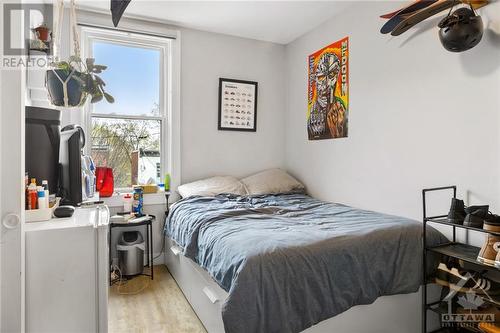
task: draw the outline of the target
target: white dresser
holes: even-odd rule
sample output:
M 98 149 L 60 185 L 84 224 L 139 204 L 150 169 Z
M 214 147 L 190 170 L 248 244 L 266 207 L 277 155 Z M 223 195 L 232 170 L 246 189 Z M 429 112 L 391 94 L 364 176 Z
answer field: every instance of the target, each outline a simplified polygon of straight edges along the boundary
M 106 206 L 100 206 L 96 208 L 77 208 L 72 218 L 55 219 L 45 222 L 27 223 L 25 227 L 26 235 L 26 332 L 107 332 L 107 310 L 109 265 L 108 261 L 108 234 L 109 212 Z

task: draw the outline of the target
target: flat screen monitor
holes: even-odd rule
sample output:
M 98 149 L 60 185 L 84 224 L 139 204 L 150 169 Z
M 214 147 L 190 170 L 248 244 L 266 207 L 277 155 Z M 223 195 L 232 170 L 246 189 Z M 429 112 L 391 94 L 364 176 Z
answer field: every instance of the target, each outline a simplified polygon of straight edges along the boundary
M 67 130 L 63 129 L 61 132 L 59 157 L 60 171 L 60 179 L 59 194 L 62 199 L 62 204 L 68 205 L 79 206 L 82 201 L 82 175 L 81 162 L 82 150 L 84 143 L 84 137 L 83 130 L 79 127 L 74 127 L 76 128 Z

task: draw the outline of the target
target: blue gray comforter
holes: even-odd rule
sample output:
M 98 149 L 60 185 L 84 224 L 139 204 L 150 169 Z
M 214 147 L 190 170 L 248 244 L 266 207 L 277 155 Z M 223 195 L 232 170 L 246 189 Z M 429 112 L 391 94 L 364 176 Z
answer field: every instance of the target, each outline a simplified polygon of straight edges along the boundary
M 299 332 L 321 321 L 334 316 L 356 305 L 373 303 L 379 296 L 415 292 L 421 284 L 422 223 L 403 218 L 357 209 L 339 204 L 324 202 L 302 194 L 282 194 L 265 196 L 239 197 L 224 195 L 213 197 L 193 197 L 181 200 L 172 207 L 165 228 L 166 234 L 182 247 L 186 256 L 205 268 L 218 284 L 230 294 L 221 310 L 226 333 L 279 333 Z M 431 229 L 429 240 L 434 243 L 445 241 L 442 235 Z

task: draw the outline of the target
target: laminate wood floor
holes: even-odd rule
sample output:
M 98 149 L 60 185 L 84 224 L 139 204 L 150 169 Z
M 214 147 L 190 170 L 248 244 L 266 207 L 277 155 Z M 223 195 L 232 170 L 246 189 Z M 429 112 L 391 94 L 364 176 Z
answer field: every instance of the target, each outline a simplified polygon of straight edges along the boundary
M 143 332 L 184 333 L 206 333 L 205 329 L 167 269 L 165 265 L 154 266 L 154 281 L 145 276 L 136 277 L 120 286 L 114 284 L 109 290 L 108 313 L 108 327 L 110 333 Z

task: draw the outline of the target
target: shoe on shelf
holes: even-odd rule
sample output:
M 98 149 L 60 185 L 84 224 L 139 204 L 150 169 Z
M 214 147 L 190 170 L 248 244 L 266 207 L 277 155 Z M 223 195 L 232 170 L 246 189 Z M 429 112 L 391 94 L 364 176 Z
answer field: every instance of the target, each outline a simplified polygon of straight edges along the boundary
M 452 198 L 451 202 L 451 206 L 448 215 L 447 220 L 448 218 L 448 222 L 456 224 L 462 225 L 465 219 L 466 215 L 464 201 L 459 199 L 453 198 Z
M 498 257 L 498 253 L 500 248 L 500 236 L 490 234 L 486 234 L 485 240 L 478 255 L 477 260 L 482 263 L 491 266 L 495 266 L 497 259 L 500 260 L 500 257 Z M 489 219 L 485 220 L 483 225 L 483 229 L 488 231 L 500 233 L 500 217 L 491 215 Z
M 497 253 L 497 254 L 494 265 L 495 267 L 500 269 L 500 251 L 498 252 Z M 494 246 L 496 247 L 494 248 L 499 248 L 500 250 L 500 243 L 496 243 Z
M 461 269 L 455 267 L 449 268 L 444 263 L 440 263 L 437 270 L 435 282 L 440 285 L 461 293 L 474 293 L 480 295 L 484 295 L 491 296 L 500 294 L 500 283 L 487 278 L 483 276 L 479 273 L 474 271 L 469 271 Z
M 498 323 L 489 323 L 483 322 L 478 324 L 478 328 L 482 331 L 480 332 L 489 333 L 500 333 L 500 327 Z
M 466 216 L 463 225 L 465 226 L 478 228 L 482 228 L 483 226 L 483 222 L 488 218 L 489 212 L 489 207 L 488 205 L 484 205 L 482 206 L 470 206 L 466 208 L 465 207 Z
M 490 224 L 500 225 L 500 216 L 494 214 L 488 213 L 487 217 L 485 218 L 485 222 L 489 223 Z

